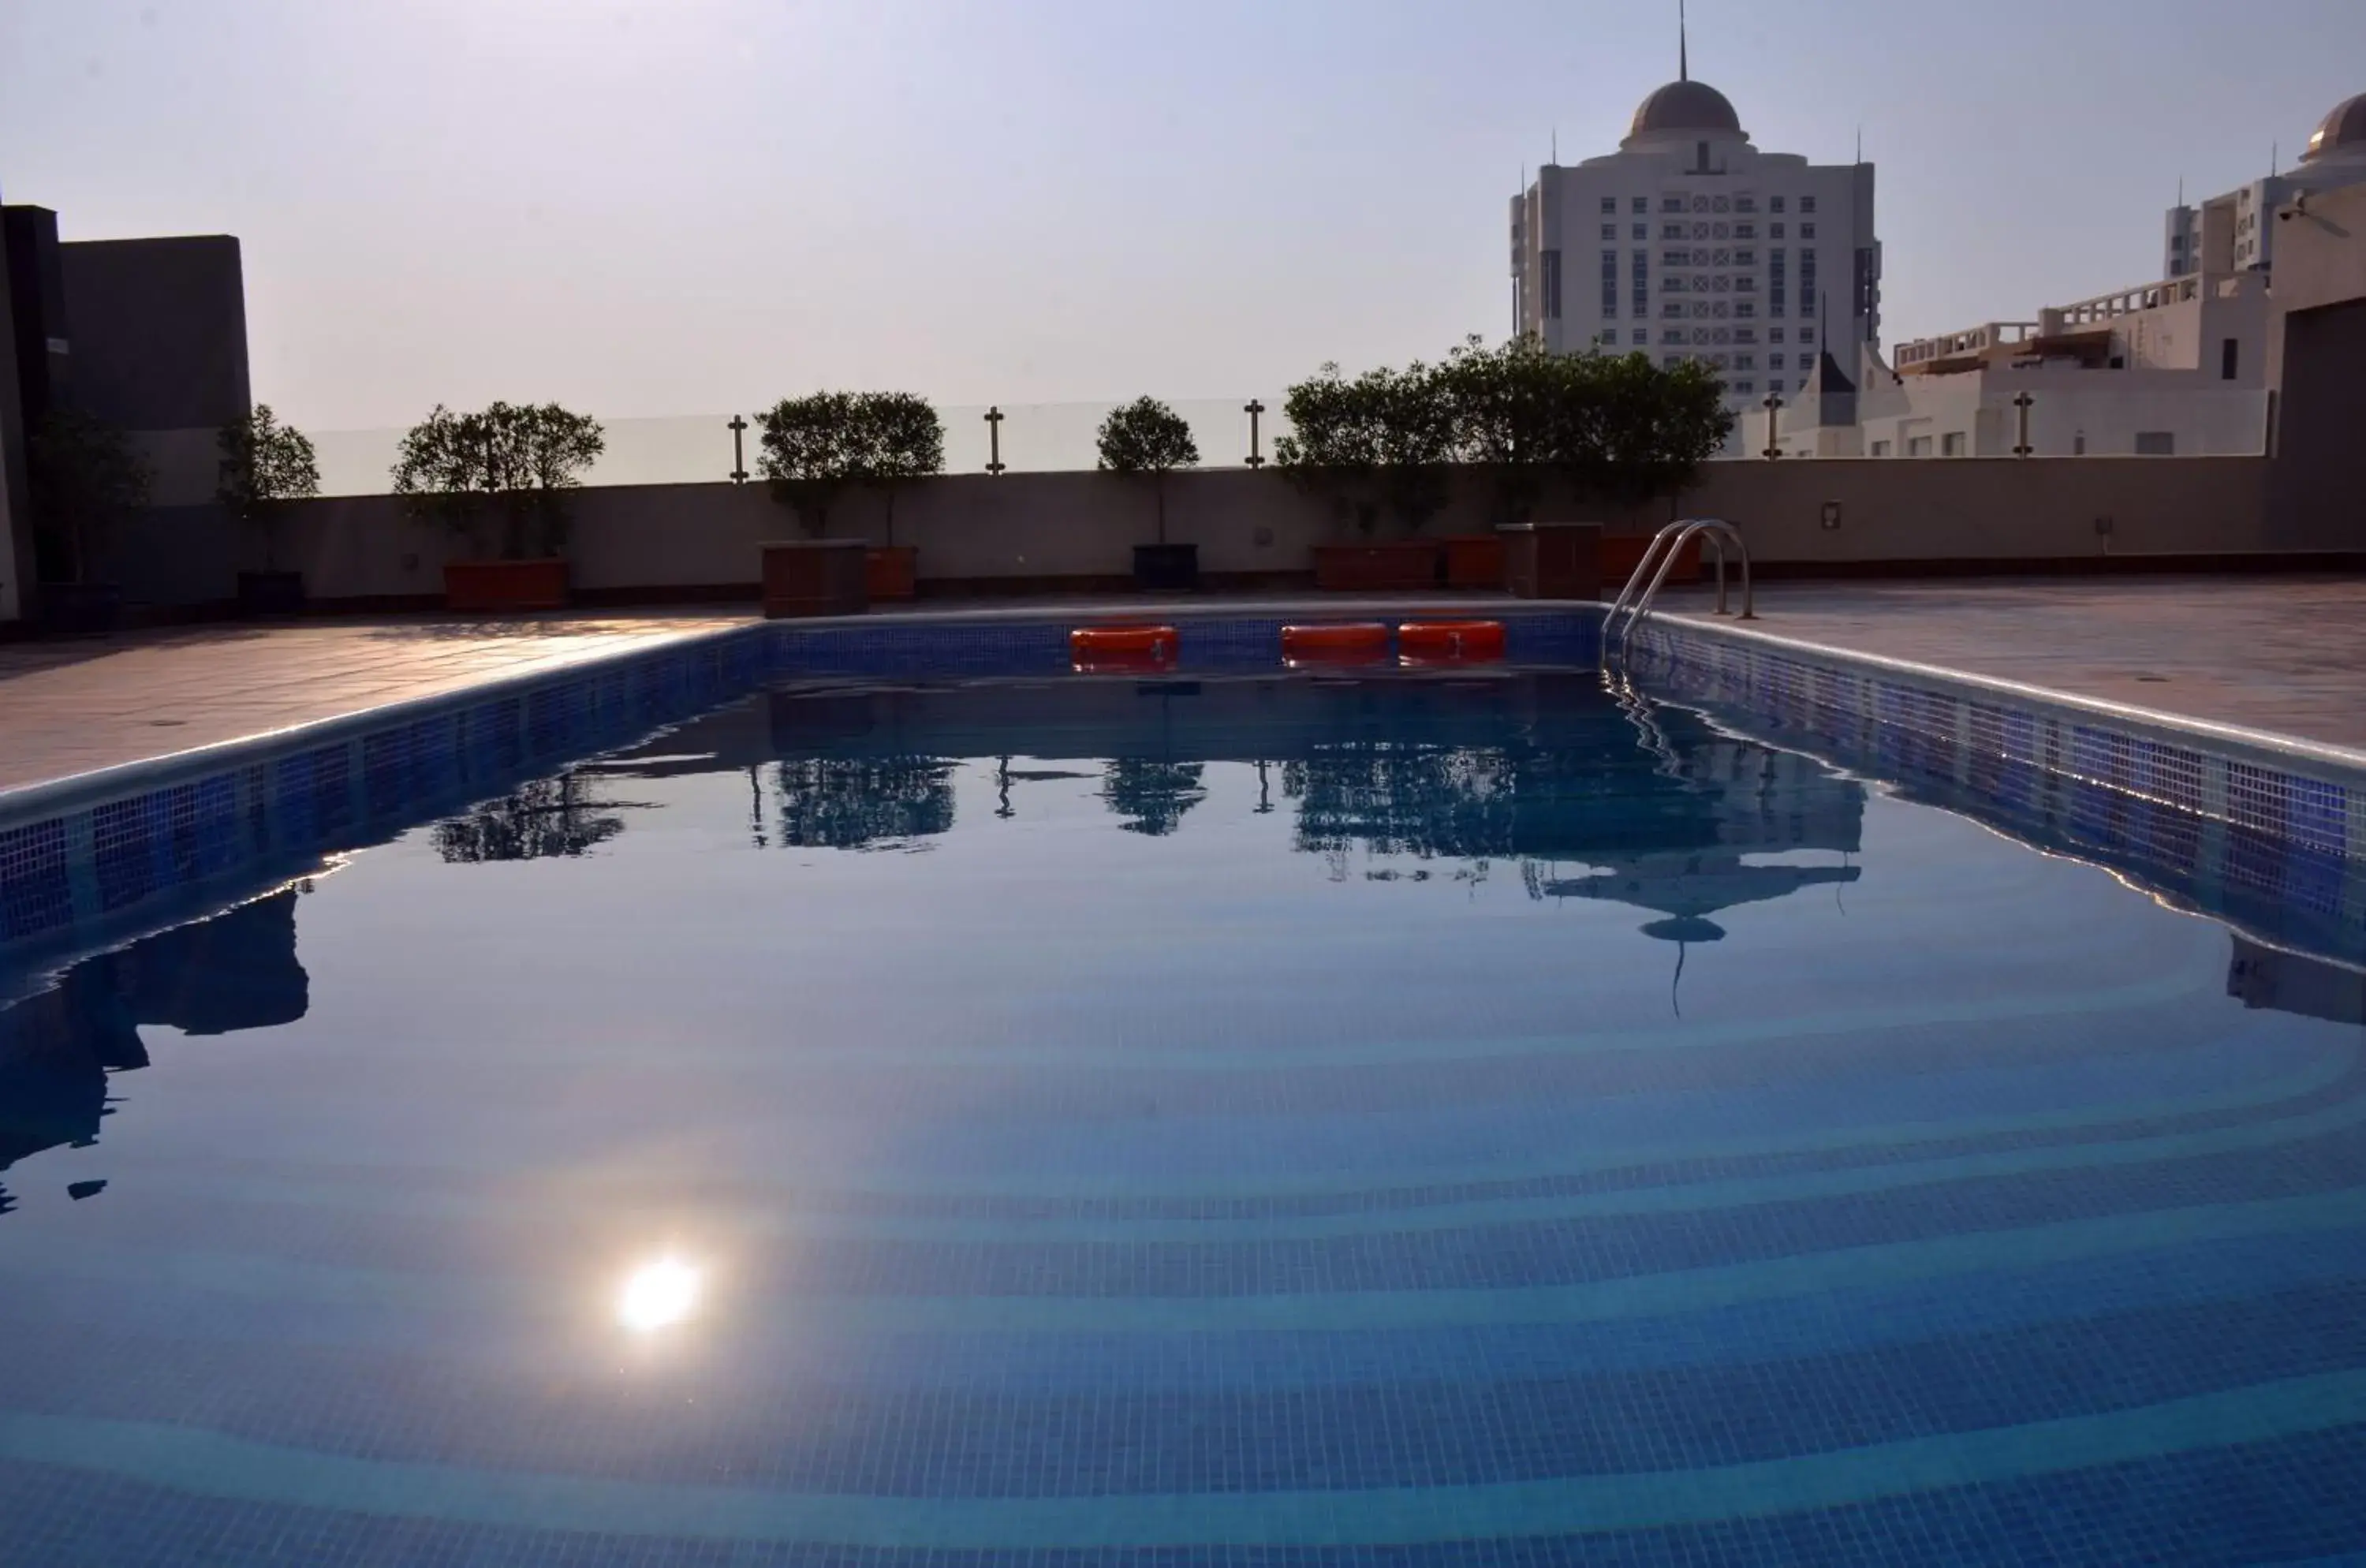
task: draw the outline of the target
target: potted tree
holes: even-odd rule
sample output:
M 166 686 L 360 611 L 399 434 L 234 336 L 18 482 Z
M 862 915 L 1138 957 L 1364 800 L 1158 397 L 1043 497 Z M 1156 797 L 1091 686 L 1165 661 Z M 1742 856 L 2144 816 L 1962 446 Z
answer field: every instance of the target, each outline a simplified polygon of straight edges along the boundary
M 1098 432 L 1098 468 L 1105 472 L 1147 479 L 1156 504 L 1156 544 L 1133 546 L 1133 573 L 1137 589 L 1148 591 L 1191 591 L 1199 586 L 1197 543 L 1169 544 L 1163 492 L 1167 477 L 1174 469 L 1197 466 L 1200 457 L 1189 425 L 1169 405 L 1146 395 L 1110 412 Z
M 1528 523 L 1540 499 L 1552 452 L 1551 434 L 1567 356 L 1554 356 L 1534 334 L 1520 334 L 1492 351 L 1475 333 L 1452 352 L 1439 371 L 1442 392 L 1450 409 L 1455 460 L 1481 468 L 1492 481 L 1492 526 L 1487 533 L 1447 536 L 1446 581 L 1450 588 L 1500 588 L 1504 586 L 1504 544 L 1495 529 Z
M 121 616 L 121 585 L 102 580 L 111 527 L 126 513 L 145 504 L 152 475 L 147 466 L 131 452 L 121 431 L 77 412 L 61 409 L 49 414 L 28 443 L 30 493 L 43 581 L 38 593 L 46 629 L 62 632 L 103 632 L 113 629 Z
M 314 446 L 302 433 L 280 422 L 267 404 L 258 404 L 246 418 L 223 426 L 218 439 L 220 457 L 216 499 L 227 514 L 261 535 L 264 563 L 262 570 L 239 570 L 236 592 L 241 610 L 253 615 L 298 614 L 306 598 L 301 571 L 278 568 L 276 553 L 284 502 L 318 494 L 320 480 Z
M 774 502 L 794 511 L 806 540 L 766 543 L 762 548 L 763 595 L 768 615 L 853 613 L 868 607 L 868 553 L 860 541 L 828 540 L 828 510 L 844 488 L 865 478 L 870 461 L 862 405 L 853 393 L 824 391 L 783 400 L 759 416 L 760 444 L 759 467 Z
M 1332 492 L 1340 511 L 1350 513 L 1362 540 L 1313 547 L 1317 586 L 1337 590 L 1398 591 L 1436 586 L 1442 568 L 1442 549 L 1435 541 L 1414 537 L 1384 542 L 1374 537 L 1383 509 L 1393 514 L 1408 534 L 1415 535 L 1443 503 L 1447 473 L 1453 452 L 1453 422 L 1440 375 L 1416 360 L 1401 372 L 1380 367 L 1347 382 L 1328 364 L 1315 378 L 1290 388 L 1283 407 L 1292 431 L 1276 442 L 1277 459 L 1301 483 Z
M 394 493 L 414 497 L 421 512 L 441 517 L 463 540 L 468 554 L 445 565 L 446 607 L 466 612 L 514 612 L 564 607 L 569 594 L 568 564 L 563 553 L 569 519 L 564 498 L 605 447 L 600 423 L 556 404 L 513 405 L 498 400 L 478 413 L 456 413 L 440 405 L 405 434 L 392 475 Z
M 895 503 L 898 487 L 909 480 L 941 473 L 943 468 L 943 426 L 937 413 L 926 399 L 908 393 L 858 393 L 851 401 L 856 440 L 855 470 L 862 481 L 883 491 L 885 498 L 884 543 L 866 552 L 867 595 L 873 600 L 908 600 L 915 596 L 917 586 L 917 547 L 897 546 L 895 541 Z

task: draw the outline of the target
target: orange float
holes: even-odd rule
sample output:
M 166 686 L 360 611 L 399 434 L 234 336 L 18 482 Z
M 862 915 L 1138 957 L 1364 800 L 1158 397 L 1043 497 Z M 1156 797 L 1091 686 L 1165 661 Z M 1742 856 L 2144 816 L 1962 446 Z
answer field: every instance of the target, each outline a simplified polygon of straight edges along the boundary
M 1170 668 L 1177 657 L 1179 637 L 1172 626 L 1121 626 L 1074 628 L 1070 635 L 1072 664 L 1077 671 L 1152 670 Z
M 1404 623 L 1398 627 L 1398 645 L 1403 660 L 1414 662 L 1496 660 L 1504 657 L 1505 638 L 1503 624 L 1495 621 L 1467 620 Z
M 1283 626 L 1280 635 L 1282 655 L 1288 663 L 1358 663 L 1377 661 L 1388 656 L 1390 629 L 1380 623 L 1336 623 L 1304 626 Z

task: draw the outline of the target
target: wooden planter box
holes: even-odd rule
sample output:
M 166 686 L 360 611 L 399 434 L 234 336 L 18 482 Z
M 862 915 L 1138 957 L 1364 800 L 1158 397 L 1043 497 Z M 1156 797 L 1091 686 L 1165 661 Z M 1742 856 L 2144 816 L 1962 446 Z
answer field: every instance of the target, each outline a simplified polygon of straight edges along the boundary
M 1522 524 L 1501 529 L 1505 549 L 1504 585 L 1514 596 L 1546 599 L 1598 599 L 1603 580 L 1601 528 L 1594 524 Z
M 761 547 L 763 601 L 767 617 L 853 615 L 868 610 L 869 548 L 860 540 L 801 540 L 769 542 Z
M 872 547 L 866 554 L 866 583 L 868 599 L 874 602 L 912 600 L 917 594 L 917 547 Z
M 1313 548 L 1317 586 L 1325 591 L 1385 592 L 1431 589 L 1440 584 L 1444 549 L 1437 541 L 1410 540 L 1362 545 L 1321 545 Z
M 447 562 L 444 568 L 446 608 L 453 612 L 498 614 L 560 609 L 569 603 L 569 566 L 562 557 L 531 559 Z
M 1470 589 L 1502 589 L 1504 582 L 1504 558 L 1503 541 L 1497 535 L 1448 536 L 1443 542 L 1446 553 L 1446 581 L 1448 587 Z
M 1601 575 L 1606 587 L 1615 595 L 1632 574 L 1651 540 L 1651 535 L 1605 536 L 1601 548 Z M 1697 535 L 1681 549 L 1666 581 L 1673 585 L 1697 581 L 1702 572 L 1702 538 Z

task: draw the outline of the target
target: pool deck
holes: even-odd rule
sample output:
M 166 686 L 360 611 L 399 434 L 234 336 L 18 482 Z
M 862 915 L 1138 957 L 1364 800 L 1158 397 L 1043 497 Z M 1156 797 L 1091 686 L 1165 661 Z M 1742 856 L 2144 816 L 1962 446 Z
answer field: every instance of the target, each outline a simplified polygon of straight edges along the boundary
M 2069 580 L 1773 585 L 1761 591 L 1759 628 L 1775 635 L 2332 744 L 2366 749 L 2366 578 Z M 490 622 L 429 616 L 191 628 L 113 637 L 0 645 L 0 791 L 228 740 L 748 622 L 749 613 L 587 612 Z M 1256 613 L 1314 609 L 1333 617 L 1376 605 L 1352 597 L 1239 596 L 1165 605 L 1145 600 L 926 604 L 922 610 L 986 615 Z M 1467 612 L 1493 601 L 1481 595 L 1436 595 L 1424 607 Z M 1668 613 L 1706 618 L 1706 595 L 1671 595 Z

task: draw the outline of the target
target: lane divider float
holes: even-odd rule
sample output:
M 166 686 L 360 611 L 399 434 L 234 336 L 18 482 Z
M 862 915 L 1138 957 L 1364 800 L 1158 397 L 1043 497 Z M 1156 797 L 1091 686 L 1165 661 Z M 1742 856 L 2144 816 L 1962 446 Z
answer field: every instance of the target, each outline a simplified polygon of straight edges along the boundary
M 1176 628 L 1171 626 L 1126 625 L 1072 628 L 1069 639 L 1073 668 L 1077 671 L 1160 670 L 1171 668 L 1177 659 L 1179 643 Z
M 1480 620 L 1403 622 L 1396 631 L 1401 660 L 1407 663 L 1493 661 L 1504 658 L 1505 648 L 1504 627 L 1501 622 Z
M 1380 622 L 1283 626 L 1280 635 L 1282 659 L 1292 666 L 1310 663 L 1333 664 L 1369 663 L 1384 660 L 1390 652 L 1390 628 Z

